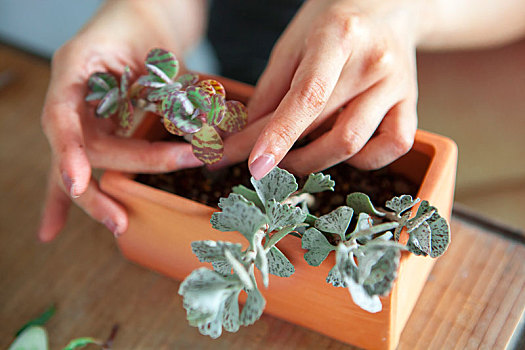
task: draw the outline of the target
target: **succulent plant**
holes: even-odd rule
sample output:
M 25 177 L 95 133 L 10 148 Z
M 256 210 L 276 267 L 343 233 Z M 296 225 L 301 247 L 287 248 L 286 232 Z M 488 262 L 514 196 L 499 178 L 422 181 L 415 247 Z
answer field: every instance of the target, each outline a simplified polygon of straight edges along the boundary
M 441 256 L 448 246 L 450 238 L 448 222 L 426 201 L 422 201 L 415 215 L 411 217 L 411 208 L 420 201 L 408 195 L 393 198 L 386 203 L 384 209 L 374 207 L 368 196 L 362 193 L 348 194 L 346 206 L 342 206 L 325 215 L 317 217 L 309 213 L 307 203 L 311 201 L 313 193 L 334 190 L 334 184 L 329 175 L 311 174 L 300 191 L 294 176 L 282 169 L 275 168 L 261 180 L 250 179 L 255 190 L 242 186 L 236 186 L 227 198 L 221 198 L 218 206 L 222 210 L 213 214 L 211 220 L 212 227 L 222 232 L 239 231 L 248 242 L 248 248 L 243 250 L 242 245 L 220 241 L 197 241 L 192 243 L 192 250 L 201 262 L 211 263 L 213 269 L 202 267 L 192 272 L 182 283 L 179 289 L 190 325 L 198 327 L 200 332 L 213 338 L 220 337 L 223 328 L 231 333 L 244 326 L 254 323 L 263 313 L 265 301 L 255 280 L 255 268 L 259 268 L 265 288 L 269 286 L 269 275 L 288 277 L 295 273 L 295 268 L 288 258 L 276 247 L 276 243 L 290 234 L 300 237 L 306 263 L 318 267 L 333 250 L 336 255 L 335 264 L 325 280 L 334 286 L 347 288 L 355 304 L 368 312 L 377 313 L 383 308 L 379 297 L 389 294 L 397 275 L 401 251 L 406 250 L 419 255 Z M 247 293 L 247 299 L 241 311 L 237 300 L 241 292 Z M 401 232 L 405 227 L 409 237 L 405 245 L 400 242 Z
M 115 76 L 105 72 L 97 72 L 91 75 L 88 81 L 89 93 L 86 98 L 87 101 L 98 101 L 95 113 L 97 117 L 106 118 L 117 114 L 121 127 L 128 128 L 132 126 L 134 108 L 140 108 L 160 115 L 167 131 L 178 136 L 184 136 L 191 142 L 193 151 L 196 157 L 206 164 L 212 164 L 221 160 L 223 155 L 223 144 L 221 132 L 232 133 L 243 129 L 247 121 L 246 107 L 240 102 L 226 99 L 226 91 L 222 84 L 213 79 L 199 80 L 197 75 L 189 73 L 178 76 L 179 70 L 179 63 L 174 54 L 165 50 L 156 48 L 150 51 L 145 59 L 145 67 L 148 74 L 139 77 L 134 84 L 130 84 L 131 70 L 126 66 L 119 85 Z

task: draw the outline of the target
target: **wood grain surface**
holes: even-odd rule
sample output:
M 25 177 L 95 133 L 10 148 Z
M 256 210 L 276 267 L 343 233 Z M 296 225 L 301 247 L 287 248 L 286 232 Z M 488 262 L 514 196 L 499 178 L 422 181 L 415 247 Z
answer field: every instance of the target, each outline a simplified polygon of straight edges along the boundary
M 59 309 L 47 325 L 52 349 L 58 349 L 74 337 L 85 336 L 106 338 L 114 324 L 121 325 L 113 349 L 352 349 L 352 347 L 272 317 L 264 316 L 254 326 L 243 328 L 236 334 L 225 333 L 218 341 L 201 336 L 196 329 L 187 325 L 181 299 L 177 294 L 179 283 L 125 261 L 118 251 L 111 235 L 104 227 L 91 220 L 80 209 L 72 208 L 65 231 L 53 242 L 44 245 L 36 240 L 36 231 L 44 194 L 49 155 L 47 143 L 40 129 L 40 113 L 49 77 L 49 63 L 8 47 L 0 46 L 0 74 L 9 70 L 7 82 L 0 87 L 0 236 L 0 349 L 6 348 L 18 328 L 54 303 Z M 456 218 L 452 222 L 453 242 L 448 252 L 438 261 L 402 335 L 398 349 L 504 349 L 516 330 L 525 308 L 525 245 Z M 348 325 L 349 330 L 360 325 Z

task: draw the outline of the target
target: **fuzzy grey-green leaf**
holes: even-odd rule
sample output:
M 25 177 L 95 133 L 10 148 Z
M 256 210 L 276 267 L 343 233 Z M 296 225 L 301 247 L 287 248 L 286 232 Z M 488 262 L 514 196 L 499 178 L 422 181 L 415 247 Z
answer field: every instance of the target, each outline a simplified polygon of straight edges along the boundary
M 266 202 L 266 215 L 269 219 L 268 224 L 269 222 L 268 232 L 272 232 L 277 229 L 288 226 L 295 226 L 304 221 L 307 215 L 298 207 L 293 207 L 287 204 L 282 204 L 278 202 L 274 199 L 271 199 Z
M 205 240 L 207 241 L 195 241 L 191 243 L 192 251 L 196 255 L 200 262 L 207 262 L 211 263 L 215 270 L 223 275 L 230 275 L 232 266 L 227 261 L 224 254 L 224 250 L 228 249 L 237 259 L 241 259 L 241 255 L 242 245 L 228 242 Z
M 233 187 L 232 190 L 233 193 L 241 195 L 247 200 L 254 203 L 256 206 L 262 210 L 265 210 L 265 208 L 255 191 L 248 188 L 242 185 L 238 185 Z
M 385 207 L 389 209 L 390 209 L 398 214 L 400 214 L 406 210 L 409 209 L 419 202 L 419 198 L 414 199 L 413 200 L 411 195 L 402 195 L 398 197 L 397 196 L 386 202 Z
M 326 191 L 334 191 L 335 181 L 331 180 L 330 175 L 325 175 L 321 173 L 317 173 L 315 174 L 310 174 L 305 184 L 302 189 L 302 193 L 316 193 Z
M 347 196 L 346 202 L 349 207 L 353 208 L 355 215 L 363 212 L 370 215 L 374 215 L 382 218 L 385 214 L 377 210 L 373 205 L 368 195 L 360 192 L 355 192 Z
M 255 288 L 255 289 L 247 292 L 247 299 L 240 316 L 240 323 L 245 326 L 251 325 L 260 318 L 263 312 L 266 302 L 259 290 Z
M 262 203 L 266 204 L 268 200 L 273 199 L 280 203 L 291 194 L 297 190 L 298 186 L 294 176 L 287 171 L 276 167 L 260 180 L 255 180 L 252 176 L 251 181 Z
M 329 213 L 320 217 L 316 220 L 315 225 L 316 228 L 322 231 L 338 234 L 341 238 L 341 240 L 345 241 L 345 234 L 353 215 L 353 209 L 349 207 L 345 206 L 341 206 Z
M 274 246 L 269 251 L 267 255 L 269 268 L 269 273 L 276 276 L 283 277 L 289 277 L 294 274 L 295 270 L 294 266 L 282 252 L 278 248 Z
M 320 231 L 315 228 L 310 228 L 302 235 L 302 248 L 308 250 L 304 255 L 304 257 L 308 264 L 312 266 L 319 266 L 326 258 L 331 251 L 336 249 L 336 247 L 330 244 L 324 235 Z
M 334 265 L 327 275 L 326 282 L 333 285 L 335 287 L 346 287 L 346 285 L 337 265 Z

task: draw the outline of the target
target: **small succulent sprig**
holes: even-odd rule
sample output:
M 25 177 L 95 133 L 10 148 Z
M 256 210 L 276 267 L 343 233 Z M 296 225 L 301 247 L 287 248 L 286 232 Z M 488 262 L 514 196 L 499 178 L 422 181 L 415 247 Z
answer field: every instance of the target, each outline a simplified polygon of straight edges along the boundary
M 407 250 L 420 255 L 440 256 L 446 249 L 450 240 L 448 224 L 427 201 L 422 201 L 415 216 L 411 218 L 410 209 L 420 201 L 406 194 L 386 202 L 386 210 L 375 208 L 367 195 L 360 193 L 349 194 L 346 204 L 321 217 L 309 214 L 307 205 L 312 199 L 311 194 L 334 189 L 334 184 L 329 175 L 311 174 L 300 191 L 294 176 L 282 169 L 276 168 L 260 180 L 251 179 L 254 191 L 241 185 L 234 187 L 228 198 L 221 198 L 219 204 L 221 211 L 213 214 L 211 220 L 212 227 L 222 232 L 239 231 L 249 243 L 245 250 L 242 245 L 220 241 L 197 241 L 192 243 L 192 250 L 201 262 L 211 263 L 213 269 L 202 267 L 192 272 L 182 283 L 179 289 L 190 325 L 198 327 L 200 332 L 213 338 L 220 337 L 223 327 L 226 331 L 235 332 L 243 325 L 247 326 L 259 319 L 265 306 L 265 300 L 258 287 L 255 278 L 255 267 L 260 271 L 264 286 L 268 287 L 270 274 L 282 277 L 290 277 L 296 270 L 290 261 L 275 245 L 288 234 L 300 235 L 305 260 L 312 266 L 319 266 L 332 251 L 336 252 L 336 262 L 326 278 L 327 282 L 335 286 L 348 288 L 354 303 L 369 312 L 379 312 L 382 308 L 379 297 L 390 293 L 397 274 L 401 251 Z M 241 312 L 238 303 L 239 294 L 243 291 L 247 293 L 246 302 Z M 407 245 L 399 243 L 403 227 L 409 233 Z
M 175 135 L 184 137 L 191 142 L 193 151 L 196 157 L 206 164 L 214 164 L 222 159 L 224 149 L 221 132 L 234 133 L 243 129 L 247 121 L 246 107 L 240 102 L 226 99 L 226 91 L 222 84 L 213 79 L 199 80 L 197 75 L 189 73 L 178 76 L 179 70 L 179 63 L 174 54 L 162 49 L 153 49 L 148 54 L 145 61 L 145 68 L 149 73 L 138 78 L 135 83 L 131 84 L 131 69 L 126 65 L 119 84 L 116 77 L 106 72 L 97 72 L 91 75 L 88 81 L 89 92 L 85 101 L 98 101 L 95 114 L 99 119 L 117 115 L 122 128 L 128 129 L 132 126 L 134 110 L 137 108 L 160 115 L 166 130 Z

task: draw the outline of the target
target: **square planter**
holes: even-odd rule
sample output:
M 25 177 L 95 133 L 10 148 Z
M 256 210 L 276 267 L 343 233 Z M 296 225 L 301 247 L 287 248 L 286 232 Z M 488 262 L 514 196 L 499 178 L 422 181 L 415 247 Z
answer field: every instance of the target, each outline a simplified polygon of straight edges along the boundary
M 334 287 L 326 283 L 325 279 L 334 262 L 333 252 L 318 268 L 308 265 L 304 259 L 300 239 L 290 235 L 277 244 L 279 248 L 295 266 L 296 272 L 289 278 L 271 276 L 269 289 L 261 288 L 267 303 L 264 312 L 347 343 L 369 349 L 393 349 L 397 346 L 400 336 L 435 261 L 428 257 L 420 257 L 403 252 L 397 280 L 390 295 L 382 298 L 383 310 L 375 314 L 371 314 L 354 305 L 347 289 Z M 217 209 L 145 185 L 134 181 L 134 175 L 108 171 L 101 178 L 101 188 L 125 206 L 129 215 L 129 228 L 117 241 L 124 256 L 133 262 L 181 281 L 195 269 L 203 266 L 192 252 L 190 243 L 199 240 L 220 240 L 246 244 L 244 238 L 238 233 L 224 233 L 211 229 L 210 217 Z M 402 174 L 420 185 L 417 196 L 428 201 L 439 209 L 441 215 L 449 220 L 452 206 L 456 172 L 457 150 L 455 143 L 450 139 L 418 129 L 412 150 L 389 166 L 392 171 Z M 229 99 L 246 101 L 253 91 L 253 87 L 223 78 L 217 78 L 225 86 Z M 134 136 L 153 140 L 162 137 L 163 131 L 157 118 L 146 118 L 135 132 Z

